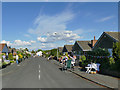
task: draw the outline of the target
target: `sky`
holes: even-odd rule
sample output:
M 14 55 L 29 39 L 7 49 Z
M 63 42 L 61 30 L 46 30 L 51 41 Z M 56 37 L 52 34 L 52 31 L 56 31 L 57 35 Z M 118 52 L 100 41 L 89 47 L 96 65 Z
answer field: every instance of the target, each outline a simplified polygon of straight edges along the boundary
M 2 39 L 1 43 L 7 43 L 8 45 L 9 46 L 19 48 L 26 48 L 26 47 L 32 50 L 33 49 L 38 50 L 36 49 L 41 49 L 45 50 L 59 47 L 63 46 L 62 47 L 66 44 L 74 44 L 76 40 L 92 40 L 95 36 L 97 40 L 103 32 L 106 31 L 118 31 L 118 3 L 116 2 L 3 2 L 2 5 Z

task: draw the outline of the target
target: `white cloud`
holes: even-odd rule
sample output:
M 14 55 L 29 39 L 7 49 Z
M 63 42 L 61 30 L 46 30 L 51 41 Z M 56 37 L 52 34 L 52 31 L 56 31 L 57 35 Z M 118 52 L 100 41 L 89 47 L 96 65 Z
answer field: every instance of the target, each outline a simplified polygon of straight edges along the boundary
M 62 41 L 72 42 L 75 41 L 77 39 L 82 38 L 80 36 L 76 34 L 71 31 L 65 31 L 61 32 L 58 32 L 48 33 L 46 38 L 38 37 L 37 40 L 43 43 L 48 43 Z
M 103 22 L 111 19 L 115 17 L 113 16 L 109 16 L 102 18 L 96 21 L 99 22 Z
M 36 41 L 31 40 L 30 42 L 32 43 L 36 43 Z
M 46 42 L 47 38 L 38 37 L 37 40 L 41 42 Z
M 31 43 L 27 41 L 16 40 L 13 42 L 13 46 L 27 46 L 31 45 Z
M 1 43 L 5 43 L 9 46 L 11 46 L 13 44 L 9 41 L 2 40 Z
M 66 26 L 68 22 L 69 21 L 73 19 L 75 15 L 76 14 L 74 14 L 70 11 L 67 11 L 63 12 L 63 13 L 51 16 L 44 15 L 40 15 L 36 18 L 34 23 L 35 27 L 34 29 L 32 28 L 31 28 L 27 31 L 32 34 L 35 34 L 40 36 L 45 34 L 49 32 L 57 32 L 55 31 L 59 32 L 67 30 L 67 26 Z

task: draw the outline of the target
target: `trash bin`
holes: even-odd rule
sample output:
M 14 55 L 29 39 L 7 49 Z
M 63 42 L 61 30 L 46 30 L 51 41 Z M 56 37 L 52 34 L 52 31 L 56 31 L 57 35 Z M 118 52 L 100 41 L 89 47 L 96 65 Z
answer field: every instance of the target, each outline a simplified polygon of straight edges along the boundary
M 71 61 L 73 60 L 69 59 L 71 60 L 67 60 L 67 68 L 71 68 Z

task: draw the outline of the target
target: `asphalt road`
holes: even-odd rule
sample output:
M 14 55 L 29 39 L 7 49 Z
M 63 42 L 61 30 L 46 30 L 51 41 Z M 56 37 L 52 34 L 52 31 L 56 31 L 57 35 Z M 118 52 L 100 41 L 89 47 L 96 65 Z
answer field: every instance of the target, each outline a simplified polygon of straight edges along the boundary
M 5 69 L 2 72 L 2 88 L 102 88 L 102 87 L 98 85 L 77 76 L 72 73 L 68 71 L 64 72 L 59 69 L 59 66 L 56 65 L 42 57 L 38 57 L 40 58 L 31 58 L 27 60 L 24 61 L 18 65 L 14 64 L 9 66 Z

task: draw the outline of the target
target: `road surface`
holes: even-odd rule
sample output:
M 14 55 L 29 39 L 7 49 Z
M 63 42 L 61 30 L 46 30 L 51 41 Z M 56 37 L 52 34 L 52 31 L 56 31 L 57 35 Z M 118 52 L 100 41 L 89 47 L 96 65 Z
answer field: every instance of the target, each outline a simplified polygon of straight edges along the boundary
M 104 88 L 100 86 L 77 76 L 72 73 L 68 71 L 64 72 L 59 69 L 59 66 L 56 65 L 46 59 L 42 57 L 38 57 L 40 58 L 29 58 L 29 59 L 24 61 L 18 65 L 14 64 L 9 66 L 3 70 L 2 71 L 2 88 Z

